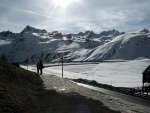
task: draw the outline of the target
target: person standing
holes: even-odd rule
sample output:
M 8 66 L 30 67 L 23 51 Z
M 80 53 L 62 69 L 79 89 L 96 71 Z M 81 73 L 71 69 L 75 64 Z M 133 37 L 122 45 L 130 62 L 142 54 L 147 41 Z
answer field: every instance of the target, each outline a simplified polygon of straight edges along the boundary
M 36 68 L 37 66 L 37 73 L 39 73 L 39 70 L 41 75 L 43 73 L 42 69 L 44 68 L 43 65 L 42 61 L 41 60 L 38 64 L 37 62 Z

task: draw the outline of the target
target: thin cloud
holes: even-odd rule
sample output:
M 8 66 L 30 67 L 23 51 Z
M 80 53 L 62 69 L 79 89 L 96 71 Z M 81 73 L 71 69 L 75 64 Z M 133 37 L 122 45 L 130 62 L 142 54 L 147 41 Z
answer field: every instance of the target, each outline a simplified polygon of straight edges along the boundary
M 64 21 L 58 18 L 46 15 L 38 13 L 33 11 L 21 9 L 14 8 L 3 5 L 0 6 L 2 6 L 9 9 L 18 11 L 27 13 L 36 15 L 41 16 L 48 18 L 57 20 L 58 21 Z
M 26 10 L 18 9 L 13 9 L 15 10 L 28 13 L 40 16 L 46 17 L 52 19 L 54 19 L 58 21 L 62 21 L 63 22 L 63 20 L 61 20 L 61 19 L 50 16 L 42 14 L 35 12 Z
M 84 31 L 87 30 L 92 30 L 97 32 L 100 31 L 112 29 L 114 28 L 115 29 L 123 31 L 129 31 L 138 28 L 136 29 L 143 28 L 149 28 L 150 24 L 149 20 L 150 16 L 150 11 L 149 9 L 150 5 L 150 1 L 148 0 L 140 1 L 142 0 L 112 0 L 114 1 L 106 0 L 105 1 L 99 0 L 78 0 L 78 2 L 73 3 L 68 6 L 64 12 L 58 7 L 57 7 L 52 4 L 52 0 L 42 0 L 44 1 L 38 0 L 31 0 L 31 2 L 28 1 L 30 0 L 24 1 L 17 0 L 14 2 L 10 0 L 6 0 L 8 1 L 1 1 L 0 7 L 1 9 L 0 13 L 2 16 L 5 23 L 9 23 L 25 25 L 30 25 L 39 27 L 42 26 L 42 28 L 48 29 L 50 31 L 57 30 L 57 29 L 62 31 L 63 32 L 67 32 L 69 31 L 76 32 L 80 30 Z M 11 3 L 12 3 L 12 7 L 9 7 Z M 10 9 L 10 13 L 8 10 L 5 9 Z M 5 17 L 6 19 L 3 18 Z

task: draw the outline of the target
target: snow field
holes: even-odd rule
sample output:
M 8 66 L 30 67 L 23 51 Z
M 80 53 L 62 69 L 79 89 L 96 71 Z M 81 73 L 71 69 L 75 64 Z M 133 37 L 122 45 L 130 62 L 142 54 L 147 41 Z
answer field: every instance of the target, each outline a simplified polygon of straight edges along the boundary
M 71 78 L 75 79 L 79 78 L 91 80 L 94 80 L 100 83 L 112 85 L 118 87 L 135 87 L 142 86 L 142 73 L 150 64 L 150 59 L 142 59 L 140 60 L 134 60 L 122 62 L 102 62 L 98 64 L 93 64 L 75 65 L 68 65 L 64 66 L 64 78 Z M 62 77 L 62 67 L 60 66 L 57 66 L 53 67 L 47 67 L 43 69 L 43 72 L 46 74 L 52 74 L 57 76 Z M 34 66 L 29 66 L 29 70 L 37 72 L 36 71 L 36 67 Z M 27 67 L 22 66 L 25 68 Z

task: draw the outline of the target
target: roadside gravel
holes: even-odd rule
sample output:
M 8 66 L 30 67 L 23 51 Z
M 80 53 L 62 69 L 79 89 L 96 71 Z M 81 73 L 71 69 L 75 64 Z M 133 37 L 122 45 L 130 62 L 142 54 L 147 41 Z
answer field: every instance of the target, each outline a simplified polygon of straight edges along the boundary
M 43 81 L 44 81 L 44 85 L 47 90 L 56 90 L 58 92 L 65 93 L 69 93 L 74 92 L 79 94 L 87 98 L 94 99 L 92 100 L 97 100 L 103 103 L 104 105 L 105 106 L 112 110 L 117 111 L 115 112 L 128 113 L 150 113 L 150 108 L 144 106 L 133 104 L 117 98 L 110 96 L 104 94 L 100 92 L 86 88 L 78 85 L 72 81 L 66 78 L 63 78 L 63 79 L 57 76 L 44 74 L 40 76 Z

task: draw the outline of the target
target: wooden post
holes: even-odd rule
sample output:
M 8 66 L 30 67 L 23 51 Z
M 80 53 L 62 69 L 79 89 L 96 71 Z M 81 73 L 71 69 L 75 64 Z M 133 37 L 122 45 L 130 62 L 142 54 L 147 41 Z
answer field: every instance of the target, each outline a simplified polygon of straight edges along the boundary
M 138 90 L 141 98 L 141 91 L 139 87 L 138 88 Z
M 28 58 L 27 60 L 27 71 L 28 69 Z
M 63 77 L 63 57 L 61 58 L 62 60 L 62 79 Z
M 143 81 L 142 93 L 144 93 L 144 83 Z

